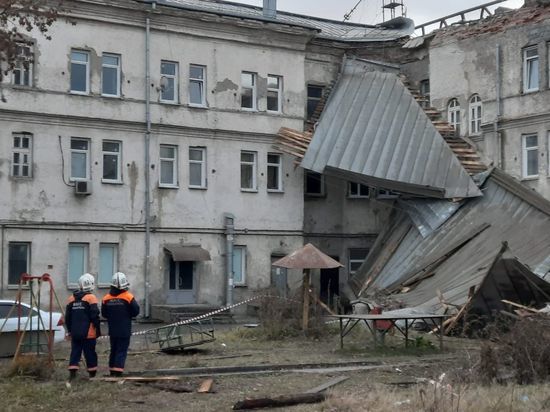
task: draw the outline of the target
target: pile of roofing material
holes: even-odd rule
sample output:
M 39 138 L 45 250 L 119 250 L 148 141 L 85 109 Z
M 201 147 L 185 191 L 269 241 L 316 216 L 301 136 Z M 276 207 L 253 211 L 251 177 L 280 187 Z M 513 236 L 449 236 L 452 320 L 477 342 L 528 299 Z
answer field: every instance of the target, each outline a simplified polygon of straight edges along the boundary
M 432 210 L 432 218 L 426 212 L 423 217 L 425 222 L 436 222 L 430 231 L 421 231 L 418 222 L 418 213 L 412 218 L 404 211 L 396 212 L 385 233 L 381 233 L 368 258 L 350 281 L 350 285 L 359 296 L 367 296 L 377 291 L 385 291 L 408 307 L 421 309 L 429 313 L 443 313 L 454 309 L 460 317 L 464 315 L 479 315 L 490 316 L 504 309 L 503 299 L 538 308 L 550 301 L 550 284 L 542 279 L 550 269 L 550 203 L 502 171 L 494 169 L 482 185 L 483 196 L 462 201 L 459 207 L 441 208 L 439 200 L 426 200 L 425 210 Z M 444 212 L 446 220 L 440 217 Z

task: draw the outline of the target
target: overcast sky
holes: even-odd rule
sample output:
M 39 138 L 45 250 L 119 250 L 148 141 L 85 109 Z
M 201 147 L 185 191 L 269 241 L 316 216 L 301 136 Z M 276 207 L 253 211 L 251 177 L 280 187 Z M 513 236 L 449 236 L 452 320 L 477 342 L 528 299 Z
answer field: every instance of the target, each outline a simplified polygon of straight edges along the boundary
M 416 25 L 429 21 L 460 11 L 489 2 L 488 0 L 404 0 L 408 17 L 412 18 Z M 277 0 L 279 10 L 292 12 L 337 20 L 343 20 L 343 16 L 347 13 L 357 4 L 358 0 Z M 382 21 L 382 0 L 363 0 L 352 16 L 351 21 L 367 24 L 374 24 Z M 513 8 L 518 8 L 523 4 L 523 0 L 509 0 L 490 8 L 492 9 L 501 6 Z M 237 2 L 259 6 L 263 5 L 263 0 L 231 0 Z M 479 18 L 479 15 L 474 14 L 467 16 L 472 19 Z

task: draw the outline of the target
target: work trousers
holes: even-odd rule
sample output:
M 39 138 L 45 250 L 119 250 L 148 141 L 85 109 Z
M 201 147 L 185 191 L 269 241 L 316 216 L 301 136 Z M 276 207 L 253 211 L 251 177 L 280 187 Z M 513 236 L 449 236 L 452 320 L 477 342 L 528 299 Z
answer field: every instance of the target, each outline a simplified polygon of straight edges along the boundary
M 118 337 L 110 337 L 110 347 L 109 368 L 111 371 L 118 372 L 123 372 L 129 346 L 130 341 L 130 337 L 126 337 L 122 338 Z
M 88 371 L 92 372 L 97 370 L 97 366 L 98 360 L 96 350 L 96 339 L 71 339 L 71 348 L 70 361 L 68 369 L 71 370 L 78 370 L 82 352 L 84 355 Z

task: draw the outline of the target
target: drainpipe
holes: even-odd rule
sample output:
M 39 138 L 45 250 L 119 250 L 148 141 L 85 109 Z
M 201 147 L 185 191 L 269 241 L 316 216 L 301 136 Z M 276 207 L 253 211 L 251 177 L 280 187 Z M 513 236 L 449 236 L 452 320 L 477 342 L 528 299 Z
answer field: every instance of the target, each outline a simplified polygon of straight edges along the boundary
M 0 238 L 1 236 L 0 245 L 0 296 L 3 300 L 4 296 L 4 256 L 5 234 L 5 227 L 4 225 L 0 225 L 0 232 L 1 230 Z
M 502 137 L 499 131 L 499 122 L 501 115 L 501 62 L 500 64 L 501 56 L 501 49 L 499 43 L 496 46 L 496 74 L 495 78 L 496 84 L 496 113 L 495 118 L 493 124 L 494 134 L 496 139 L 497 145 L 497 165 L 500 169 L 503 167 L 504 159 Z
M 224 220 L 226 240 L 226 265 L 225 265 L 227 276 L 226 306 L 233 305 L 234 272 L 233 274 L 233 256 L 234 234 L 234 224 L 235 216 L 227 212 L 224 216 Z

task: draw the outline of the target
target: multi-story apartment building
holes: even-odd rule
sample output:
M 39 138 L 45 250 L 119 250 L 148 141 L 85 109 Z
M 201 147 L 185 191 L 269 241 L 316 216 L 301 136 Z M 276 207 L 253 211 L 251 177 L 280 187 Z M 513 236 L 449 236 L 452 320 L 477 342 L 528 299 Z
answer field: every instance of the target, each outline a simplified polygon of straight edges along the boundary
M 393 28 L 362 26 L 276 12 L 272 1 L 266 1 L 265 9 L 216 1 L 183 0 L 175 1 L 78 0 L 65 2 L 65 11 L 51 29 L 51 42 L 37 33 L 29 33 L 30 45 L 21 45 L 21 59 L 30 59 L 30 66 L 20 65 L 1 85 L 4 101 L 0 106 L 0 212 L 1 250 L 0 281 L 2 296 L 13 296 L 21 272 L 52 274 L 59 293 L 69 293 L 83 272 L 93 273 L 100 288 L 108 287 L 113 271 L 127 272 L 134 292 L 150 314 L 151 305 L 200 303 L 218 305 L 246 298 L 259 289 L 281 282 L 271 277 L 282 276 L 286 284 L 294 286 L 300 274 L 272 272 L 271 261 L 302 246 L 306 232 L 338 232 L 339 238 L 350 238 L 350 246 L 340 245 L 338 258 L 359 265 L 378 226 L 376 218 L 355 226 L 347 216 L 345 226 L 316 229 L 312 222 L 322 219 L 326 212 L 304 211 L 304 173 L 291 158 L 273 148 L 276 132 L 283 126 L 300 130 L 322 96 L 324 88 L 336 79 L 346 49 L 385 44 L 407 35 L 409 27 Z M 332 195 L 355 203 L 365 197 L 364 188 L 334 181 Z

